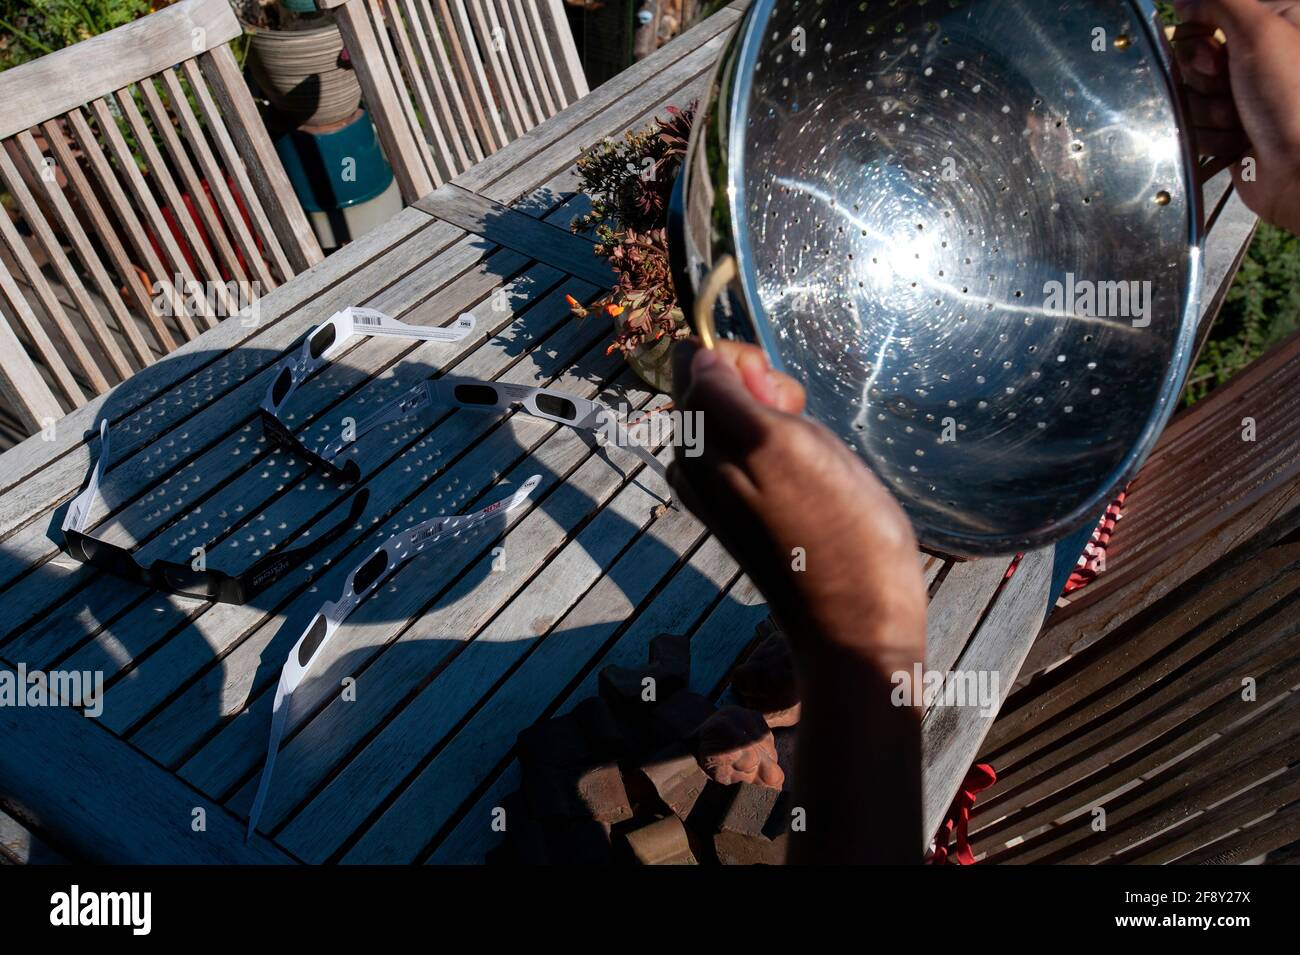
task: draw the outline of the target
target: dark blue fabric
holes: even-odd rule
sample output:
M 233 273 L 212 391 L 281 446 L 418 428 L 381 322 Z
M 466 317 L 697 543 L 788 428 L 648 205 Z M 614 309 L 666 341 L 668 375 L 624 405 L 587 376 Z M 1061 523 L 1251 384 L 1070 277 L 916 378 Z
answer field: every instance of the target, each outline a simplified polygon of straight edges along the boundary
M 1071 574 L 1075 568 L 1079 557 L 1083 552 L 1102 517 L 1100 515 L 1096 522 L 1091 523 L 1056 545 L 1051 586 L 1052 598 L 1048 606 L 1049 615 Z

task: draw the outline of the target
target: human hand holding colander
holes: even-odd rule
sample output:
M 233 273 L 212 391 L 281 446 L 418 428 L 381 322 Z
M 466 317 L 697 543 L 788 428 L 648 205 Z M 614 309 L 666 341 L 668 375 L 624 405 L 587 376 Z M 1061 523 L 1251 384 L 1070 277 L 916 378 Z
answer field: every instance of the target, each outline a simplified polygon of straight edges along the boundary
M 712 99 L 699 114 L 681 178 L 673 254 L 685 275 L 678 292 L 706 345 L 717 322 L 724 335 L 758 342 L 777 368 L 805 383 L 810 413 L 864 458 L 904 507 L 922 543 L 956 554 L 1004 553 L 1043 546 L 1096 519 L 1115 490 L 1135 474 L 1174 409 L 1192 355 L 1199 307 L 1202 223 L 1200 177 L 1168 51 L 1152 5 L 1145 1 L 1041 7 L 990 0 L 923 5 L 755 0 L 721 63 Z

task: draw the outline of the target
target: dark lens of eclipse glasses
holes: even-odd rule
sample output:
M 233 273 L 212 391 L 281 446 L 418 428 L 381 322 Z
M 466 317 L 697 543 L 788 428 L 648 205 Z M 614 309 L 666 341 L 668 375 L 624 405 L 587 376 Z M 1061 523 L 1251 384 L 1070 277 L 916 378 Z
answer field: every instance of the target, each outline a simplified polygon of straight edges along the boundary
M 497 404 L 498 398 L 497 390 L 493 387 L 488 385 L 477 385 L 461 384 L 454 387 L 454 399 L 463 404 L 492 406 Z
M 311 338 L 309 351 L 312 358 L 317 359 L 333 344 L 336 338 L 335 323 L 331 321 L 318 330 Z
M 358 594 L 362 593 L 377 580 L 387 567 L 389 558 L 386 550 L 380 550 L 367 560 L 357 572 L 353 582 L 353 591 Z
M 284 401 L 292 385 L 293 377 L 291 369 L 285 366 L 281 371 L 277 377 L 272 392 L 272 403 L 278 408 L 280 404 Z
M 574 420 L 577 416 L 577 410 L 575 404 L 568 399 L 558 396 L 543 393 L 536 396 L 536 405 L 539 410 L 548 415 L 565 420 Z
M 300 646 L 298 657 L 299 665 L 305 668 L 320 645 L 326 633 L 327 621 L 323 615 L 318 615 L 309 633 Z

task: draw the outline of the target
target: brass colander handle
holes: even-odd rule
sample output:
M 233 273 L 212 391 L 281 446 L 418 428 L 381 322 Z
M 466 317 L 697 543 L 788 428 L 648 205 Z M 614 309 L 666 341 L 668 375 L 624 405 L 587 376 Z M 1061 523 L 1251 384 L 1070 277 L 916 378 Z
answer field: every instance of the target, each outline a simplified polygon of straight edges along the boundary
M 738 268 L 733 256 L 726 254 L 718 259 L 703 280 L 696 298 L 693 315 L 695 330 L 705 348 L 716 349 L 718 338 L 713 313 L 717 301 L 726 287 L 738 277 Z

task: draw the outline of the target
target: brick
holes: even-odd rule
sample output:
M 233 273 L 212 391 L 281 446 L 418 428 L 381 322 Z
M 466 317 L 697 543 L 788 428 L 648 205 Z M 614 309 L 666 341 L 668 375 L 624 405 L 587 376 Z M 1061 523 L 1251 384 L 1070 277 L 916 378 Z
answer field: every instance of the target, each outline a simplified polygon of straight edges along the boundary
M 618 765 L 611 763 L 584 771 L 576 780 L 576 792 L 582 807 L 589 813 L 591 818 L 602 823 L 615 823 L 632 817 L 632 810 Z
M 628 845 L 637 861 L 645 865 L 698 864 L 691 850 L 686 830 L 681 820 L 673 815 L 628 832 L 626 836 Z
M 782 841 L 790 834 L 793 817 L 793 811 L 797 806 L 792 792 L 787 790 L 780 793 L 762 829 L 762 835 L 773 841 Z
M 778 764 L 781 768 L 786 778 L 782 788 L 789 789 L 791 780 L 795 774 L 795 758 L 797 749 L 798 735 L 798 727 L 774 728 L 773 734 Z
M 601 699 L 593 697 L 580 703 L 570 713 L 534 724 L 519 734 L 517 747 L 520 758 L 526 764 L 557 767 L 596 763 L 625 755 L 630 745 L 624 731 L 607 705 Z
M 714 836 L 714 849 L 722 865 L 783 865 L 787 849 L 790 820 L 790 795 L 766 787 L 743 782 L 735 787 L 736 793 Z
M 523 730 L 518 737 L 517 750 L 521 759 L 526 765 L 552 767 L 571 765 L 599 757 L 596 753 L 579 717 L 574 712 L 563 716 L 539 722 Z
M 735 787 L 732 801 L 719 826 L 719 831 L 751 836 L 761 835 L 766 824 L 780 795 L 778 791 L 756 784 L 742 783 Z
M 681 635 L 659 634 L 650 641 L 648 663 L 641 667 L 606 666 L 600 673 L 598 680 L 601 697 L 617 716 L 640 724 L 648 719 L 652 710 L 688 685 L 690 673 L 689 639 Z M 645 699 L 647 678 L 653 679 L 653 699 Z
M 581 808 L 576 796 L 576 771 L 568 767 L 538 765 L 524 765 L 522 791 L 525 809 L 530 817 L 540 820 L 560 818 L 570 818 L 579 815 Z
M 798 724 L 801 717 L 801 704 L 797 702 L 792 706 L 784 709 L 770 710 L 763 710 L 762 714 L 767 725 L 772 729 L 793 727 Z
M 784 864 L 787 847 L 786 841 L 775 842 L 762 836 L 747 836 L 735 833 L 719 833 L 714 835 L 714 849 L 719 863 L 723 865 L 780 865 Z
M 700 767 L 693 753 L 680 743 L 657 754 L 641 768 L 641 772 L 658 797 L 679 819 L 686 820 L 689 816 L 709 782 L 709 777 Z
M 588 698 L 577 705 L 572 712 L 578 719 L 594 751 L 602 760 L 626 755 L 629 749 L 629 743 L 625 727 L 621 725 L 608 705 L 599 696 Z
M 721 785 L 710 779 L 695 804 L 686 821 L 689 831 L 707 835 L 711 841 L 712 834 L 718 831 L 722 819 L 732 803 L 734 796 L 733 787 Z
M 735 788 L 735 797 L 723 817 L 714 840 L 714 846 L 719 862 L 724 865 L 783 864 L 785 855 L 785 840 L 768 838 L 767 831 L 779 832 L 779 823 L 768 829 L 783 794 L 764 786 L 743 783 Z
M 615 714 L 636 724 L 644 724 L 658 705 L 686 687 L 687 679 L 685 675 L 664 666 L 647 665 L 637 668 L 612 666 L 604 668 L 600 673 L 598 682 L 601 699 L 605 701 Z M 647 685 L 646 680 L 654 680 L 653 684 Z
M 760 714 L 755 711 L 733 706 L 720 709 L 701 726 L 696 734 L 695 751 L 700 765 L 711 778 L 724 785 L 739 783 L 757 783 L 779 790 L 784 782 L 784 773 L 779 764 L 773 735 Z
M 649 730 L 655 741 L 662 744 L 693 740 L 697 730 L 718 710 L 706 697 L 689 690 L 680 690 L 655 709 L 650 719 Z
M 755 638 L 760 642 L 773 634 L 784 634 L 783 628 L 776 621 L 773 615 L 769 614 L 769 616 L 763 619 L 755 628 Z

